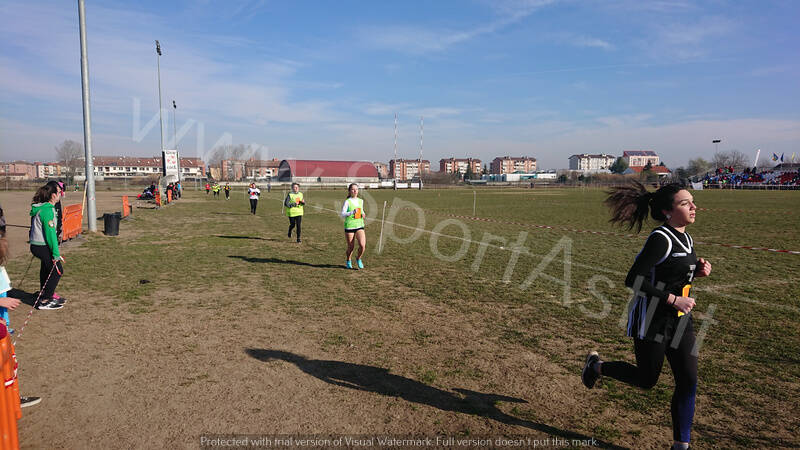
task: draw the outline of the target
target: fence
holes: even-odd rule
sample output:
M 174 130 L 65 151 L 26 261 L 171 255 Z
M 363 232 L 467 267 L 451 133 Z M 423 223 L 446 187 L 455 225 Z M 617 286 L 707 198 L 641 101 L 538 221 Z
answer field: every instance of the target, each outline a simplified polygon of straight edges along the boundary
M 63 240 L 71 239 L 81 234 L 82 228 L 83 208 L 81 204 L 72 204 L 74 205 L 69 205 L 63 208 L 62 228 L 63 236 Z

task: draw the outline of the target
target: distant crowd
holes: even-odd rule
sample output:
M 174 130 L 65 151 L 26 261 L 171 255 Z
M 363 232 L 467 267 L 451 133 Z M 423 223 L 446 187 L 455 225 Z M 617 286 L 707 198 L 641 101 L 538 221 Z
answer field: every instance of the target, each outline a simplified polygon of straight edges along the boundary
M 717 185 L 721 187 L 732 186 L 737 186 L 745 184 L 779 185 L 788 186 L 800 186 L 800 169 L 790 172 L 782 172 L 769 170 L 758 172 L 756 168 L 747 168 L 740 172 L 736 172 L 732 166 L 718 168 L 713 172 L 707 172 L 702 179 L 704 186 Z

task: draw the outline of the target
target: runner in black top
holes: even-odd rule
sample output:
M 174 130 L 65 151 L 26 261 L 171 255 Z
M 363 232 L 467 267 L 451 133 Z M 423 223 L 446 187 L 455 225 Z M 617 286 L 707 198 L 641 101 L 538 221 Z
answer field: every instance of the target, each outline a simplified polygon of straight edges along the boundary
M 636 226 L 639 232 L 648 213 L 663 224 L 652 231 L 626 277 L 626 286 L 634 288 L 634 296 L 629 306 L 627 335 L 634 338 L 635 366 L 625 362 L 603 362 L 596 351 L 589 352 L 582 374 L 582 382 L 591 389 L 601 374 L 646 389 L 652 388 L 657 383 L 665 355 L 672 369 L 676 387 L 672 397 L 671 408 L 673 428 L 673 449 L 685 449 L 689 447 L 697 383 L 697 358 L 691 313 L 696 301 L 689 295 L 693 278 L 709 276 L 712 264 L 695 255 L 692 238 L 685 231 L 686 226 L 694 223 L 696 210 L 692 195 L 679 184 L 669 184 L 650 194 L 640 182 L 635 185 L 612 189 L 605 203 L 613 210 L 612 223 L 629 224 L 629 230 Z

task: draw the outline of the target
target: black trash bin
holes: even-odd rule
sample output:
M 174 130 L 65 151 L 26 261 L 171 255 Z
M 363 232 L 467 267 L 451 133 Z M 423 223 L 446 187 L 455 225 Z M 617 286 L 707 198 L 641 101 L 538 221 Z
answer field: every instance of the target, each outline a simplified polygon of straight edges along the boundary
M 103 215 L 104 225 L 104 234 L 108 236 L 117 236 L 119 233 L 119 226 L 121 218 L 121 213 L 114 213 L 112 214 L 106 213 Z

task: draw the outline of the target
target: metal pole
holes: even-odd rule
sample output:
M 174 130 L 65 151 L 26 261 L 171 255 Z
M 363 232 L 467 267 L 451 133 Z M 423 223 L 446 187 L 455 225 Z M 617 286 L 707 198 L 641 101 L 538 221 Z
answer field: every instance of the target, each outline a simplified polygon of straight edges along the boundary
M 419 180 L 418 189 L 422 191 L 422 166 L 423 144 L 423 118 L 421 115 L 420 120 L 420 152 L 418 168 L 418 174 Z
M 177 150 L 178 148 L 177 144 L 176 129 L 176 110 L 177 108 L 175 100 L 172 101 L 173 105 L 173 135 L 174 149 Z
M 86 213 L 89 231 L 93 233 L 97 231 L 94 170 L 93 163 L 91 142 L 91 123 L 88 55 L 86 40 L 85 11 L 84 0 L 78 0 L 81 56 L 81 67 L 82 89 L 84 134 L 86 184 L 85 195 L 88 196 L 88 209 Z
M 159 118 L 160 122 L 161 144 L 162 157 L 163 159 L 164 145 L 163 123 L 162 114 L 162 100 L 161 96 L 160 73 L 160 59 L 161 53 L 160 44 L 158 40 L 156 40 L 157 56 L 157 65 L 158 83 L 159 105 Z
M 397 129 L 398 124 L 397 113 L 395 113 L 394 124 L 394 164 L 393 177 L 395 181 L 396 186 L 397 174 L 397 168 L 398 164 L 397 157 L 397 149 L 398 131 L 398 127 Z

